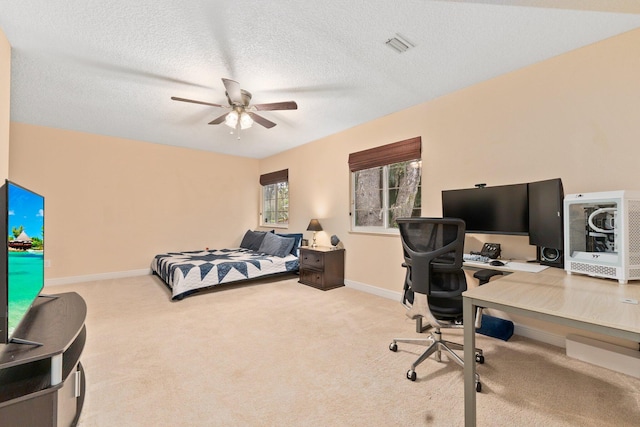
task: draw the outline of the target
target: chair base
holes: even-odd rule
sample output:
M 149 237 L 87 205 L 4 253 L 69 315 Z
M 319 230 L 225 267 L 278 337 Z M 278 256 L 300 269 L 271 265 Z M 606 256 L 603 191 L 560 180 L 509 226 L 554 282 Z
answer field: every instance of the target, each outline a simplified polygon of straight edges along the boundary
M 429 345 L 426 349 L 411 366 L 407 373 L 407 379 L 415 381 L 417 377 L 415 368 L 430 356 L 435 354 L 435 358 L 438 362 L 442 362 L 441 357 L 442 351 L 445 351 L 453 361 L 457 363 L 460 367 L 464 367 L 464 361 L 454 350 L 464 351 L 464 346 L 458 343 L 442 340 L 440 331 L 436 329 L 428 338 L 403 338 L 393 339 L 389 347 L 390 351 L 397 352 L 397 343 L 404 343 L 422 345 Z M 484 357 L 481 349 L 475 348 L 475 361 L 480 364 L 484 363 Z M 481 386 L 479 374 L 476 373 L 475 381 L 476 387 L 476 391 L 481 392 Z

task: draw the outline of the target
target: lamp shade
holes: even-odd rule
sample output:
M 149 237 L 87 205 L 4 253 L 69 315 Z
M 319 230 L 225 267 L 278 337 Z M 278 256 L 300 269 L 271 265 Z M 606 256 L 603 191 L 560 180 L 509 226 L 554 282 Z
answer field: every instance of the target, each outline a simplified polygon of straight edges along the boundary
M 253 120 L 251 116 L 247 113 L 243 111 L 240 115 L 240 119 L 241 129 L 246 129 L 251 127 L 253 123 Z
M 235 128 L 236 127 L 239 119 L 239 115 L 237 111 L 233 110 L 235 111 L 232 111 L 226 116 L 224 124 L 230 127 Z
M 323 230 L 321 225 L 318 220 L 319 219 L 311 219 L 311 220 L 307 228 L 307 231 L 321 231 Z

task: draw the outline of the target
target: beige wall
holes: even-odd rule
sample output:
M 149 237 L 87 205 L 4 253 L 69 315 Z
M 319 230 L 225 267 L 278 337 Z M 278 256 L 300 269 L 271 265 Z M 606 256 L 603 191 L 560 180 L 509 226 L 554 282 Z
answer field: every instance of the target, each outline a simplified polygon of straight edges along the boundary
M 3 31 L 0 28 L 0 182 L 9 177 L 9 138 L 10 116 L 10 85 L 11 63 L 11 47 Z
M 562 178 L 566 193 L 629 189 L 639 189 L 640 123 L 640 30 L 636 30 L 474 86 L 266 159 L 260 162 L 261 173 L 289 167 L 291 194 L 291 230 L 304 230 L 310 217 L 318 217 L 325 231 L 319 234 L 320 243 L 327 244 L 329 235 L 337 234 L 343 241 L 347 250 L 346 276 L 348 280 L 396 291 L 401 289 L 403 278 L 399 237 L 393 236 L 355 234 L 349 231 L 349 174 L 347 163 L 348 153 L 421 135 L 423 143 L 423 216 L 441 216 L 440 194 L 443 189 L 466 188 L 480 182 L 495 185 L 525 182 L 558 177 Z M 502 242 L 505 257 L 532 258 L 536 253 L 526 237 L 471 236 L 467 239 L 466 250 L 480 250 L 482 240 Z
M 128 271 L 148 268 L 154 254 L 166 251 L 189 250 L 238 245 L 245 230 L 256 226 L 259 197 L 257 160 L 122 139 L 15 123 L 11 127 L 10 179 L 45 196 L 46 259 L 52 262 L 45 274 L 48 279 Z

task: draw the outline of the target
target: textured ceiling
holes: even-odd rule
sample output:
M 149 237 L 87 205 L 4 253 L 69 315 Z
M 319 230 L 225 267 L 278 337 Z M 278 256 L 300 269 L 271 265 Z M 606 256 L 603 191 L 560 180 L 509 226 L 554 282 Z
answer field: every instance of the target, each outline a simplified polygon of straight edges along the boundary
M 88 2 L 84 0 L 0 0 L 0 26 L 12 46 L 11 117 L 13 121 L 250 157 L 263 158 L 583 46 L 640 27 L 639 1 L 617 0 L 466 0 L 347 1 L 327 0 L 320 2 L 289 1 L 119 0 Z M 299 110 L 259 113 L 278 125 L 270 130 L 257 125 L 242 132 L 238 141 L 227 126 L 206 124 L 227 111 L 220 108 L 173 101 L 171 95 L 219 104 L 227 104 L 222 77 L 240 81 L 241 87 L 253 93 L 253 103 L 296 100 Z M 398 33 L 416 45 L 400 55 L 384 43 Z

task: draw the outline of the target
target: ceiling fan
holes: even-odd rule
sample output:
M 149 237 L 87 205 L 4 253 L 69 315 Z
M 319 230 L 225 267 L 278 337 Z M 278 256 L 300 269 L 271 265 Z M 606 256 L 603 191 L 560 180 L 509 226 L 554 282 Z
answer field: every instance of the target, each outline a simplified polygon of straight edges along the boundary
M 230 79 L 221 78 L 226 89 L 225 93 L 229 104 L 228 106 L 183 98 L 177 97 L 171 97 L 172 100 L 199 104 L 230 109 L 231 111 L 220 116 L 207 124 L 214 125 L 223 123 L 239 132 L 242 129 L 247 129 L 255 122 L 269 129 L 277 124 L 255 113 L 257 111 L 292 110 L 298 109 L 295 101 L 290 101 L 249 105 L 252 97 L 251 93 L 241 88 L 238 82 Z

